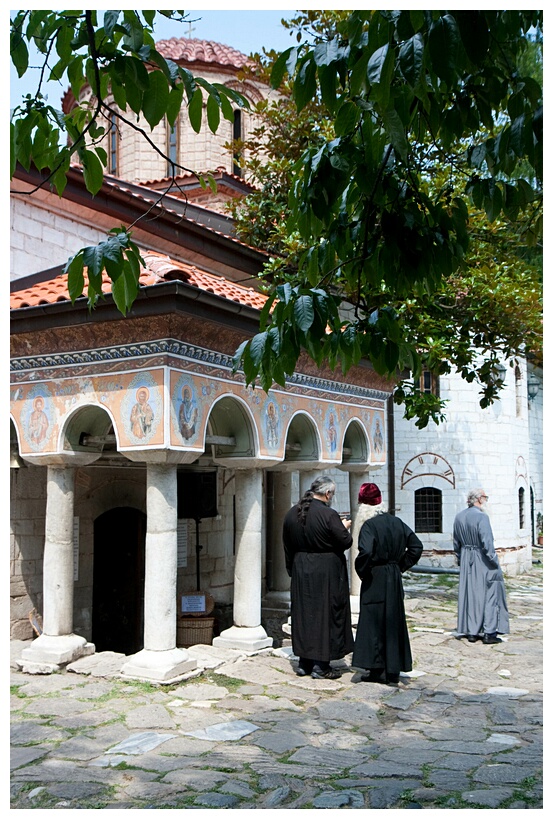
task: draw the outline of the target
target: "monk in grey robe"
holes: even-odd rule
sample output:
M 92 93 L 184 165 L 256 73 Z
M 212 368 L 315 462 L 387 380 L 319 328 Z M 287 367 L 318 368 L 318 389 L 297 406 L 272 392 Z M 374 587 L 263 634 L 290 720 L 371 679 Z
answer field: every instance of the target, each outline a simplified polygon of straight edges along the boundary
M 482 635 L 482 640 L 486 645 L 502 642 L 497 635 L 509 633 L 509 619 L 503 575 L 494 546 L 494 541 L 490 520 L 484 509 L 488 498 L 483 488 L 470 491 L 467 500 L 468 508 L 457 514 L 453 529 L 453 545 L 460 567 L 458 602 L 458 620 L 457 629 L 458 635 L 466 635 L 469 641 L 475 643 Z

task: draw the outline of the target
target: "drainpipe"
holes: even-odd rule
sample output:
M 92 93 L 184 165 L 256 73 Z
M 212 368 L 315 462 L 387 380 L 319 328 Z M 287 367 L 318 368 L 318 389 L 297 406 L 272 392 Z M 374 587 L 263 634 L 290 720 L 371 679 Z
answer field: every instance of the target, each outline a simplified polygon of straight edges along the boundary
M 391 394 L 387 401 L 387 417 L 388 439 L 388 510 L 390 514 L 395 515 L 395 506 L 396 502 L 395 489 L 395 450 L 394 427 L 393 397 Z

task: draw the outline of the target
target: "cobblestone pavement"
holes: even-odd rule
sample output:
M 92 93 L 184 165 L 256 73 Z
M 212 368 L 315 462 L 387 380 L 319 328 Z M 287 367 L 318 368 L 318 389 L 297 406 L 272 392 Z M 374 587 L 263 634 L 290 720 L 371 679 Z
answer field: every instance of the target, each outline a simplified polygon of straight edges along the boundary
M 512 631 L 500 645 L 471 644 L 455 637 L 457 576 L 406 573 L 404 580 L 415 669 L 396 686 L 360 682 L 360 671 L 349 668 L 349 659 L 333 664 L 344 671 L 337 682 L 297 678 L 291 648 L 267 649 L 251 655 L 201 645 L 190 649 L 203 671 L 183 682 L 162 687 L 123 679 L 118 675 L 123 656 L 106 653 L 82 659 L 65 671 L 44 676 L 19 673 L 12 658 L 11 689 L 11 807 L 17 809 L 101 809 L 180 808 L 203 809 L 415 808 L 432 809 L 542 809 L 542 551 L 536 550 L 532 572 L 506 581 Z M 23 644 L 12 644 L 12 657 L 18 657 Z

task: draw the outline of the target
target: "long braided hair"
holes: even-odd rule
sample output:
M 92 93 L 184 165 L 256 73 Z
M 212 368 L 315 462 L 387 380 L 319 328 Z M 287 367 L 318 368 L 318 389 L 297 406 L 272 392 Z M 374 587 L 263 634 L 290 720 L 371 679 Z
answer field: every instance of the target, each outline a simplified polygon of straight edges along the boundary
M 304 494 L 300 500 L 298 506 L 298 519 L 301 524 L 305 526 L 306 519 L 309 508 L 313 499 L 315 494 L 324 494 L 329 491 L 335 491 L 336 487 L 335 482 L 330 478 L 326 476 L 322 476 L 315 479 L 308 490 Z

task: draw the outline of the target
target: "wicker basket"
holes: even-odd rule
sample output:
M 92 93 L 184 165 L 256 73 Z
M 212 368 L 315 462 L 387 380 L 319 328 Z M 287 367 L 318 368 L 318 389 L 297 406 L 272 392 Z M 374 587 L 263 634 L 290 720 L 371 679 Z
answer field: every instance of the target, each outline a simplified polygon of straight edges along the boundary
M 214 617 L 180 617 L 177 622 L 177 647 L 187 648 L 197 644 L 212 644 L 213 634 L 213 630 L 215 619 Z

